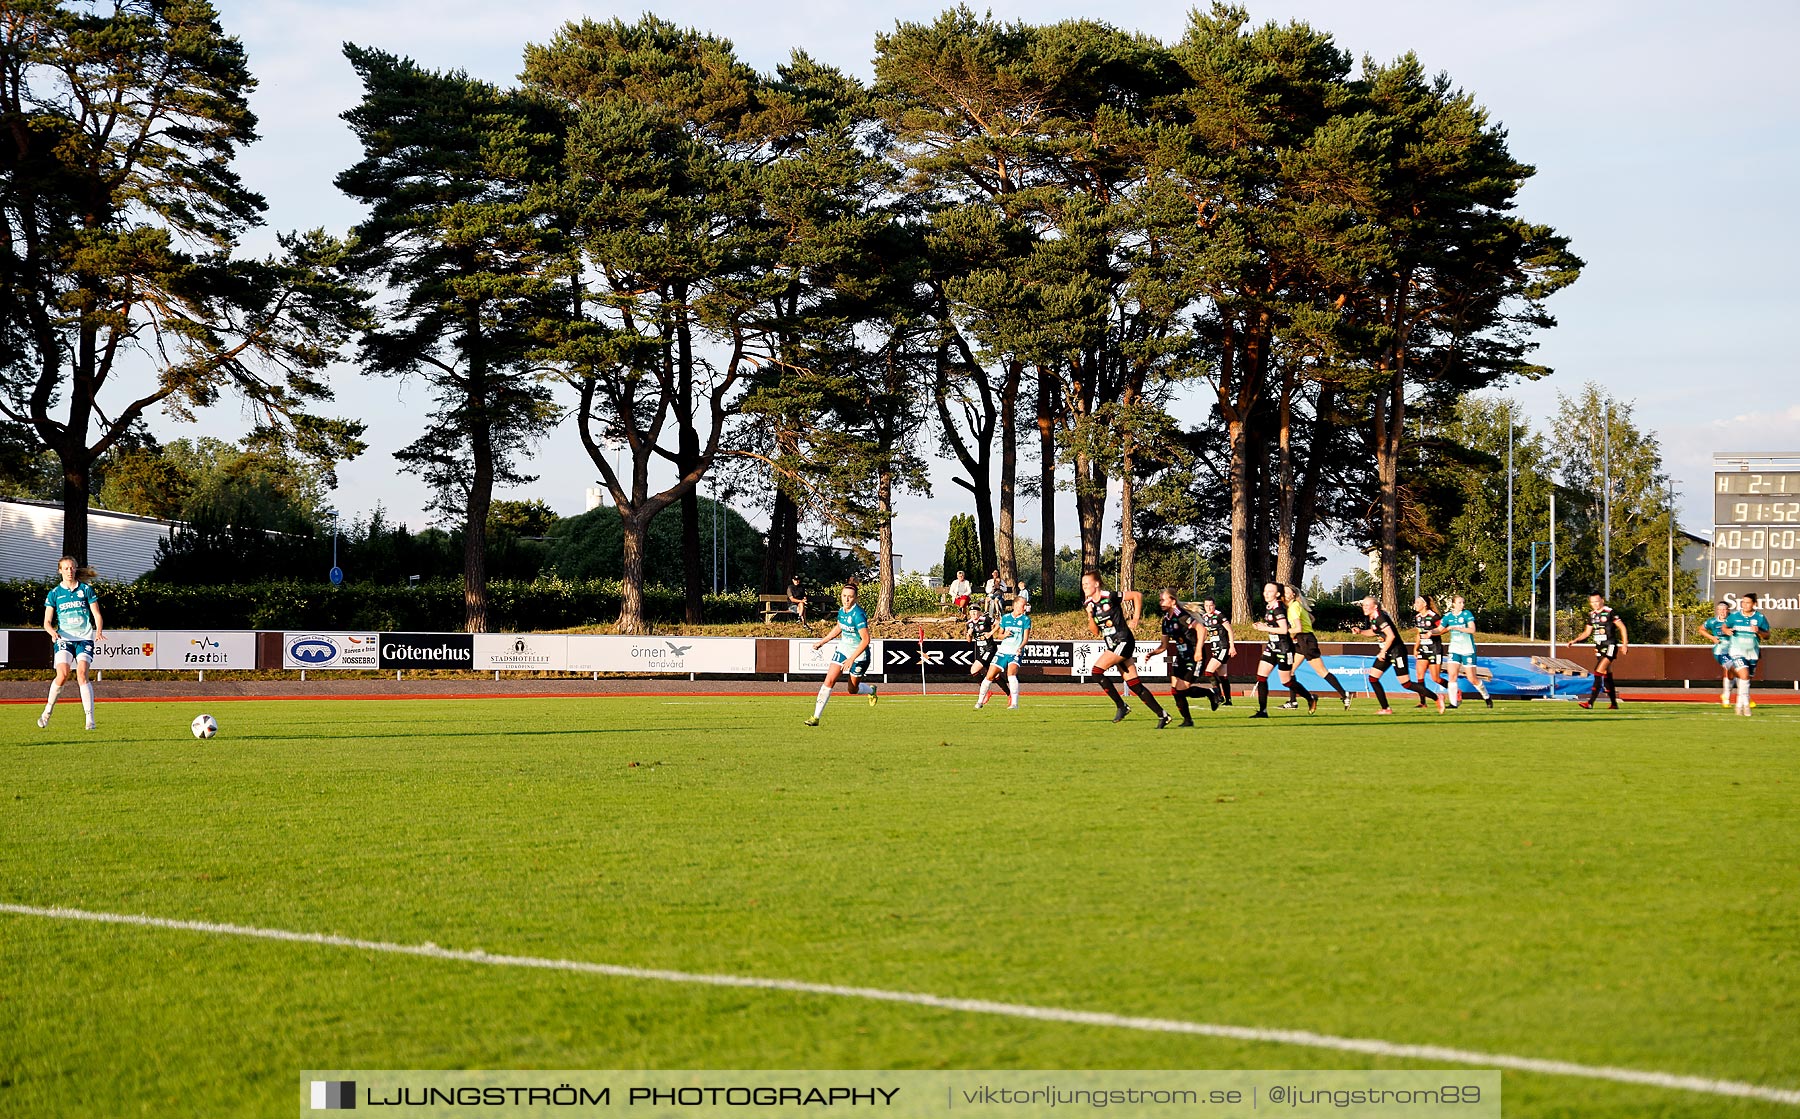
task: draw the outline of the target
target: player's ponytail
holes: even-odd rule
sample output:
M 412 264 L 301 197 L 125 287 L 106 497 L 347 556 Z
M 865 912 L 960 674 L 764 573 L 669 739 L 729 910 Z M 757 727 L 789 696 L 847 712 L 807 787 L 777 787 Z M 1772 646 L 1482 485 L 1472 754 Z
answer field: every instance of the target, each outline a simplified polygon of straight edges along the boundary
M 92 582 L 97 576 L 95 570 L 91 567 L 83 564 L 70 555 L 64 555 L 59 558 L 57 566 L 60 572 L 61 565 L 66 562 L 74 566 L 76 580 L 82 582 Z

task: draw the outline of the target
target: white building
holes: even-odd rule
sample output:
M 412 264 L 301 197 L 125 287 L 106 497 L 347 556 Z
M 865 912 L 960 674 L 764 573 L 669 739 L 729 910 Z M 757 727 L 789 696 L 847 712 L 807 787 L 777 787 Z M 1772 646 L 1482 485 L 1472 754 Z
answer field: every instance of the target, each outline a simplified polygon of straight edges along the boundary
M 59 503 L 0 499 L 0 581 L 52 581 L 56 575 L 57 563 L 63 553 L 63 509 Z M 169 537 L 172 524 L 167 521 L 91 508 L 88 512 L 89 534 L 89 564 L 100 579 L 131 583 L 155 566 L 158 542 Z

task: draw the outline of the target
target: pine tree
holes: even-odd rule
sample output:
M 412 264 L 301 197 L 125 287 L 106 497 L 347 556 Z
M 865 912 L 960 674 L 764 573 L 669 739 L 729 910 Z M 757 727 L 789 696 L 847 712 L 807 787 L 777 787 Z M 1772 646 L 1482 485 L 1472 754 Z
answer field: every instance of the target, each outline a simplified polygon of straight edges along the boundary
M 388 53 L 347 45 L 344 50 L 365 86 L 362 102 L 344 115 L 364 147 L 364 158 L 336 178 L 340 190 L 371 207 L 369 216 L 355 228 L 350 266 L 393 294 L 361 338 L 363 367 L 386 376 L 418 376 L 433 389 L 436 407 L 422 436 L 395 456 L 431 486 L 438 515 L 463 529 L 466 628 L 473 633 L 487 630 L 486 532 L 494 487 L 530 481 L 514 464 L 558 415 L 530 360 L 539 324 L 565 296 L 558 245 L 549 218 L 554 193 L 548 180 L 560 148 L 554 119 L 531 99 L 455 73 L 436 73 Z
M 64 509 L 64 551 L 85 563 L 94 465 L 158 406 L 183 419 L 234 389 L 256 415 L 261 438 L 279 437 L 288 450 L 326 463 L 361 452 L 361 424 L 312 416 L 310 406 L 331 396 L 321 376 L 358 318 L 357 293 L 331 278 L 343 248 L 320 233 L 281 237 L 282 256 L 250 261 L 234 255 L 245 232 L 262 223 L 263 199 L 243 185 L 232 165 L 239 150 L 257 138 L 247 98 L 254 85 L 241 43 L 223 33 L 212 6 L 202 1 L 123 0 L 100 6 L 53 0 L 11 0 L 0 23 L 0 233 L 0 416 L 54 454 Z M 130 373 L 147 367 L 147 381 Z

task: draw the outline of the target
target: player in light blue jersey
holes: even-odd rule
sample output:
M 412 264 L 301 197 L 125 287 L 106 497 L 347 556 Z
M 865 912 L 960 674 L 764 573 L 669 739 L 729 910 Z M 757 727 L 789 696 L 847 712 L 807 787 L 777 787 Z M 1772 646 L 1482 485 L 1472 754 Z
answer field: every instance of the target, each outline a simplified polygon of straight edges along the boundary
M 60 582 L 51 588 L 46 597 L 43 626 L 53 640 L 55 677 L 50 686 L 46 706 L 37 721 L 39 728 L 47 727 L 60 693 L 67 681 L 71 664 L 75 669 L 87 730 L 95 729 L 93 688 L 87 675 L 93 659 L 95 643 L 103 639 L 103 625 L 97 592 L 90 582 L 94 573 L 79 566 L 73 557 L 65 556 L 58 563 Z
M 1019 701 L 1018 663 L 1031 626 L 1028 601 L 1015 598 L 1012 612 L 1003 615 L 999 623 L 1001 638 L 995 657 L 980 687 L 976 709 L 982 708 L 988 700 L 993 682 L 1004 672 L 1007 677 L 1007 687 L 1010 698 L 1008 709 L 1017 709 Z
M 1760 656 L 1760 643 L 1770 635 L 1769 620 L 1760 612 L 1758 595 L 1747 593 L 1740 597 L 1737 609 L 1727 616 L 1723 627 L 1729 637 L 1730 662 L 1738 681 L 1737 713 L 1744 716 L 1751 715 L 1750 683 Z
M 857 585 L 848 582 L 840 591 L 840 607 L 834 628 L 814 644 L 815 651 L 834 641 L 838 643 L 818 694 L 814 712 L 805 724 L 809 726 L 817 726 L 837 681 L 847 670 L 850 695 L 860 692 L 861 678 L 869 668 L 871 633 L 866 613 L 859 603 Z M 877 701 L 876 686 L 871 683 L 868 701 L 872 707 Z
M 1714 616 L 1703 623 L 1703 629 L 1713 640 L 1712 652 L 1722 671 L 1722 689 L 1720 702 L 1722 707 L 1729 708 L 1733 705 L 1732 696 L 1735 671 L 1731 663 L 1730 637 L 1726 627 L 1732 608 L 1730 603 L 1721 600 L 1715 603 Z
M 1454 595 L 1449 598 L 1450 612 L 1442 616 L 1439 623 L 1441 631 L 1448 635 L 1450 669 L 1449 676 L 1449 707 L 1453 709 L 1461 703 L 1460 678 L 1467 678 L 1490 709 L 1493 705 L 1491 697 L 1476 673 L 1477 655 L 1475 637 L 1477 631 L 1475 615 L 1467 609 L 1464 596 Z

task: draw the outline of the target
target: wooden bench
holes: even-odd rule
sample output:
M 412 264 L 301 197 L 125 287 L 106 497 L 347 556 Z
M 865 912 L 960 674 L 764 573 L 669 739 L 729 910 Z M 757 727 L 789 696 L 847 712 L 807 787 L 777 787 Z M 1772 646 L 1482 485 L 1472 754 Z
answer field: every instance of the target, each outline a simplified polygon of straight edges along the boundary
M 1533 667 L 1548 674 L 1560 676 L 1572 676 L 1585 677 L 1590 675 L 1590 670 L 1586 667 L 1564 658 L 1554 658 L 1543 656 L 1532 656 L 1530 660 Z
M 794 604 L 786 594 L 776 595 L 759 595 L 758 599 L 762 608 L 764 624 L 771 624 L 775 618 L 785 614 L 794 616 L 798 618 L 799 614 Z

